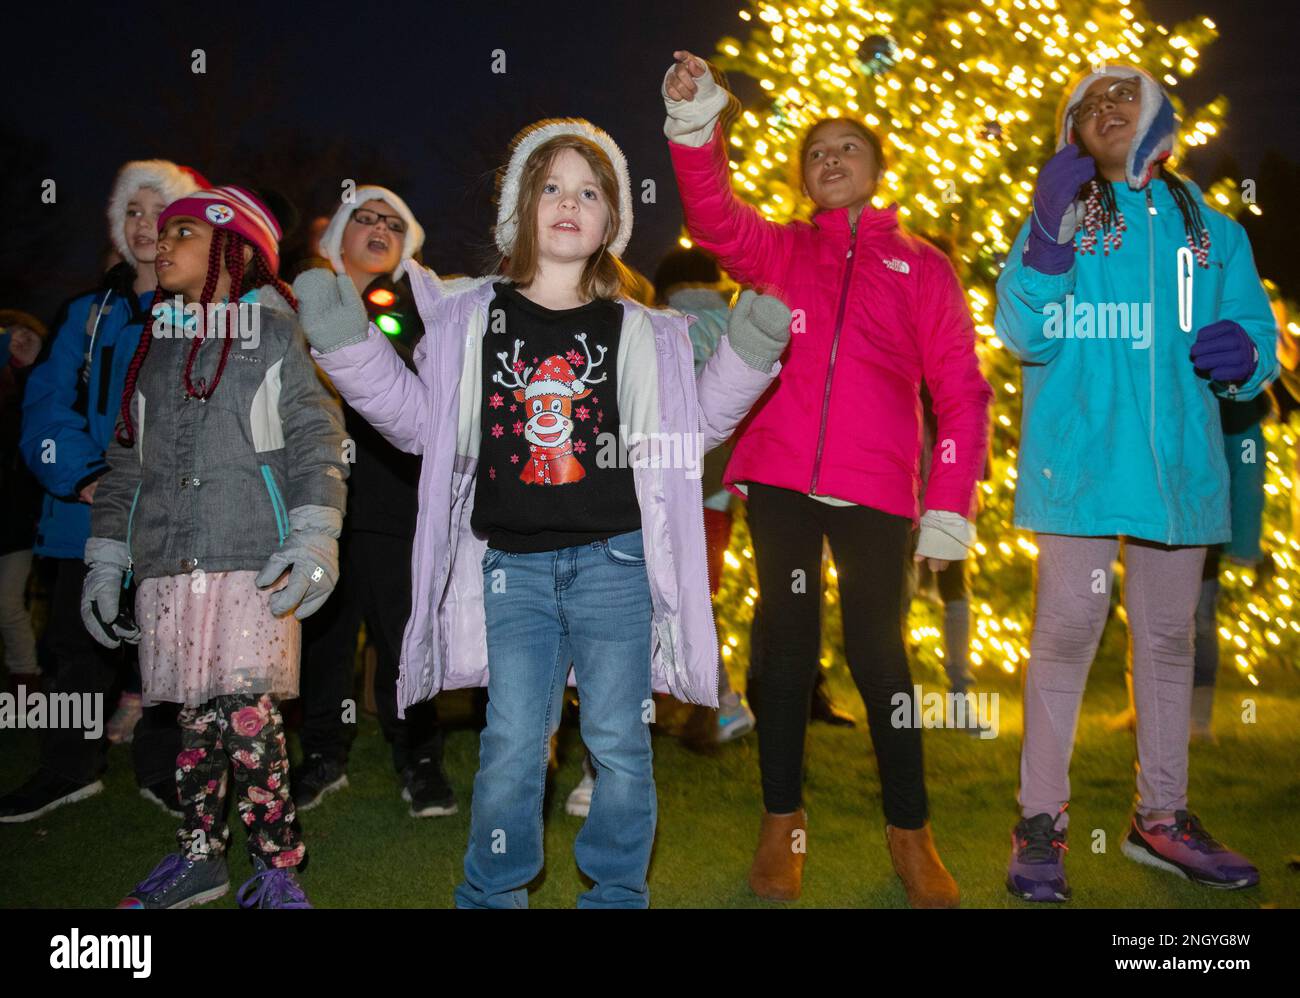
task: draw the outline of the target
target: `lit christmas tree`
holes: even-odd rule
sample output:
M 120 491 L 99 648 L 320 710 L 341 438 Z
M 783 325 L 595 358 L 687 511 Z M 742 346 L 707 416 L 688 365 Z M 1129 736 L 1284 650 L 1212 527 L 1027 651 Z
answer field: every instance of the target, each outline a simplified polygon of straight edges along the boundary
M 775 221 L 786 221 L 808 206 L 797 190 L 798 141 L 808 124 L 826 115 L 860 117 L 881 136 L 889 163 L 875 204 L 899 201 L 901 221 L 915 232 L 950 242 L 976 324 L 983 367 L 996 393 L 991 477 L 982 486 L 979 545 L 969 565 L 972 593 L 972 664 L 1012 673 L 1027 660 L 1032 609 L 1033 536 L 1012 526 L 1019 423 L 1019 365 L 994 333 L 994 282 L 1030 206 L 1038 166 L 1054 151 L 1057 105 L 1070 78 L 1090 65 L 1132 61 L 1164 80 L 1183 118 L 1180 142 L 1184 149 L 1207 143 L 1220 132 L 1228 103 L 1221 97 L 1190 113 L 1178 100 L 1178 83 L 1195 72 L 1201 50 L 1217 37 L 1213 21 L 1197 18 L 1170 29 L 1147 21 L 1140 4 L 1126 0 L 987 0 L 966 6 L 942 0 L 881 0 L 863 4 L 828 1 L 796 7 L 756 2 L 738 16 L 749 25 L 748 41 L 724 37 L 713 60 L 723 70 L 752 77 L 764 92 L 761 104 L 744 110 L 728 132 L 734 188 Z M 1300 662 L 1300 618 L 1292 599 L 1300 594 L 1300 546 L 1293 536 L 1290 503 L 1297 440 L 1293 429 L 1270 422 L 1265 427 L 1268 460 L 1263 572 L 1225 566 L 1220 611 L 1224 656 L 1253 684 L 1262 665 Z M 748 662 L 749 621 L 758 595 L 747 533 L 739 518 L 717 605 L 726 661 Z M 940 672 L 943 653 L 941 614 L 927 601 L 913 606 L 909 637 L 919 677 Z M 843 656 L 833 564 L 827 563 L 824 662 Z M 1205 193 L 1211 205 L 1234 214 L 1260 207 L 1243 203 L 1237 184 L 1225 177 Z

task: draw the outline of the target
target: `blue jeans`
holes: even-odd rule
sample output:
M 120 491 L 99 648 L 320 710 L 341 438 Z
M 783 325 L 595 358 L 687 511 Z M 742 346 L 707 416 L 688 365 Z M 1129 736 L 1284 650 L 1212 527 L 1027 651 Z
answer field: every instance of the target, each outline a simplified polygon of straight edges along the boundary
M 527 907 L 527 886 L 543 869 L 543 806 L 551 736 L 558 727 L 567 675 L 572 662 L 578 686 L 582 737 L 597 776 L 589 814 L 573 848 L 578 866 L 595 884 L 578 898 L 579 907 L 648 907 L 649 892 L 646 880 L 657 815 L 649 724 L 652 707 L 650 663 L 651 602 L 640 529 L 601 541 L 551 551 L 515 554 L 489 549 L 483 563 L 489 674 L 487 723 L 481 735 L 479 769 L 474 782 L 470 836 L 464 864 L 465 879 L 454 892 L 457 907 Z

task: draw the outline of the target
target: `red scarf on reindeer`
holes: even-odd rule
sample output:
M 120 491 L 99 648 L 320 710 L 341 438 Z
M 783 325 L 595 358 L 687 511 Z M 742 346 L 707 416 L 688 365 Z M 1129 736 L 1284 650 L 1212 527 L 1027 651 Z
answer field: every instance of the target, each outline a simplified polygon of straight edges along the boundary
M 563 460 L 574 455 L 573 442 L 570 437 L 557 447 L 543 447 L 530 443 L 530 459 L 520 475 L 520 480 L 527 484 L 564 484 L 581 480 L 586 474 L 585 470 L 577 460 Z

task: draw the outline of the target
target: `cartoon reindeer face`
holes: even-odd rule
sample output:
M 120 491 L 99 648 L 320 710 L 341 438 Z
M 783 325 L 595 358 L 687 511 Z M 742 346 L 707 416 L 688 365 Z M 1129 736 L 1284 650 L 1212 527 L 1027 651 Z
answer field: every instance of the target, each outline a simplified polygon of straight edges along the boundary
M 514 393 L 516 400 L 527 404 L 525 410 L 528 418 L 525 423 L 524 437 L 531 443 L 550 448 L 560 446 L 570 437 L 573 428 L 572 415 L 572 401 L 590 395 L 592 390 L 586 389 L 571 396 L 548 394 L 537 395 L 530 399 L 525 399 L 526 391 L 518 388 Z
M 560 448 L 573 433 L 573 402 L 593 394 L 590 386 L 605 381 L 607 374 L 594 379 L 589 376 L 603 362 L 607 349 L 598 345 L 599 356 L 593 361 L 583 332 L 574 336 L 582 345 L 586 365 L 581 377 L 574 377 L 568 359 L 557 354 L 546 357 L 536 370 L 523 366 L 518 357 L 523 340 L 515 340 L 513 359 L 507 364 L 507 354 L 503 352 L 497 354 L 506 374 L 495 372 L 492 379 L 512 391 L 516 401 L 523 403 L 525 416 L 524 436 L 532 444 L 546 448 Z

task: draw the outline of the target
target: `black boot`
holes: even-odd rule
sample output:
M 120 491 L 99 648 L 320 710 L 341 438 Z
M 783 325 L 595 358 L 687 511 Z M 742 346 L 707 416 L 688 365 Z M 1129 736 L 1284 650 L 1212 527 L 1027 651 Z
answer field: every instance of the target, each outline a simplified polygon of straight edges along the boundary
M 818 668 L 816 681 L 811 700 L 810 719 L 836 726 L 855 727 L 857 722 L 852 715 L 832 701 L 823 669 Z

